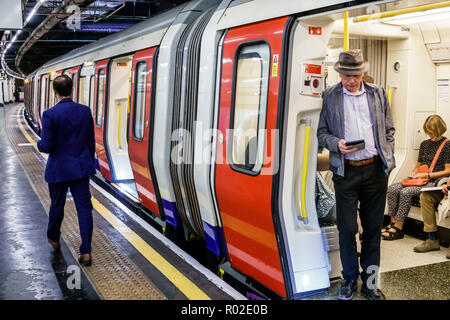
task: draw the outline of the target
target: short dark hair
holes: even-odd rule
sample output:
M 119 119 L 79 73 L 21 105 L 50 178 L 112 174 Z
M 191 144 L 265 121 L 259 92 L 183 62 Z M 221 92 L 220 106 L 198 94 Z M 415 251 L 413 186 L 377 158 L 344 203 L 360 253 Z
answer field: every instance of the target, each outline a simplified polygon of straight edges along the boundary
M 73 82 L 71 78 L 69 76 L 65 75 L 61 75 L 56 77 L 53 81 L 53 88 L 59 96 L 64 97 L 71 96 L 72 92 Z

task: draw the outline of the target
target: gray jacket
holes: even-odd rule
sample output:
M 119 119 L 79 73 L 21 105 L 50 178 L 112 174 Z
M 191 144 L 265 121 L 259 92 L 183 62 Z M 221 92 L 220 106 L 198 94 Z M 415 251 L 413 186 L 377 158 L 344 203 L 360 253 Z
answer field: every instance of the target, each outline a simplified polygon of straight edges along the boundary
M 339 152 L 338 145 L 338 141 L 344 138 L 344 122 L 343 87 L 341 82 L 323 92 L 323 106 L 321 111 L 317 134 L 319 146 L 327 148 L 330 152 L 330 170 L 334 173 L 340 176 L 344 176 L 344 155 Z M 371 116 L 374 124 L 373 129 L 373 133 L 377 150 L 384 166 L 384 170 L 388 175 L 391 170 L 395 168 L 394 149 L 394 129 L 390 107 L 386 92 L 382 87 L 364 82 Z

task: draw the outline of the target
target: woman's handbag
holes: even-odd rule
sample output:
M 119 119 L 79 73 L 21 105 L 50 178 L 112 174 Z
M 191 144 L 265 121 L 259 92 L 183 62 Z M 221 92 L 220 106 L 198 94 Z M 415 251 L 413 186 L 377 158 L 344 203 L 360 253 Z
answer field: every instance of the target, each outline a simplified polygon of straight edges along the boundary
M 433 160 L 430 167 L 429 166 L 425 164 L 420 166 L 417 171 L 416 173 L 429 173 L 433 172 L 435 165 L 442 150 L 445 144 L 448 140 L 449 139 L 445 139 L 442 143 L 437 151 Z M 402 180 L 402 185 L 403 187 L 414 186 L 422 186 L 428 183 L 430 179 L 428 178 L 406 178 Z
M 447 196 L 445 196 L 441 201 L 438 206 L 438 222 L 440 223 L 450 216 L 450 198 Z
M 316 206 L 317 214 L 318 218 L 324 218 L 328 215 L 335 204 L 335 196 L 334 194 L 327 185 L 320 173 L 316 171 Z

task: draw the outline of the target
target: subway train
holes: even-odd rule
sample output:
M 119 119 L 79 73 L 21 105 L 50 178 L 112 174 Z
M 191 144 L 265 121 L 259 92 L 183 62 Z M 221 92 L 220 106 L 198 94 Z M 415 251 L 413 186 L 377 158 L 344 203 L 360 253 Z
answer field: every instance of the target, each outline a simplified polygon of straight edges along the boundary
M 390 174 L 390 183 L 398 181 L 414 167 L 420 142 L 425 138 L 421 126 L 427 115 L 444 110 L 449 102 L 437 94 L 437 77 L 450 79 L 449 57 L 435 49 L 446 44 L 441 31 L 450 26 L 444 18 L 441 25 L 427 28 L 415 22 L 395 23 L 392 19 L 408 12 L 432 10 L 434 1 L 316 1 L 266 0 L 244 1 L 194 0 L 155 16 L 124 31 L 111 35 L 52 60 L 30 74 L 25 81 L 25 99 L 26 115 L 36 132 L 40 134 L 42 113 L 57 102 L 51 89 L 53 78 L 65 73 L 74 80 L 73 100 L 91 107 L 95 128 L 97 175 L 132 201 L 139 203 L 162 228 L 181 235 L 186 242 L 196 239 L 217 262 L 217 272 L 241 285 L 258 297 L 295 299 L 326 290 L 341 271 L 337 229 L 333 220 L 319 219 L 316 209 L 316 173 L 319 148 L 316 134 L 322 103 L 322 90 L 340 81 L 332 66 L 348 40 L 350 48 L 361 48 L 371 66 L 369 73 L 376 83 L 387 88 L 396 129 L 396 150 L 397 168 Z M 421 220 L 418 208 L 412 208 L 411 217 Z M 422 65 L 420 77 L 414 70 Z M 449 112 L 442 117 L 449 123 Z

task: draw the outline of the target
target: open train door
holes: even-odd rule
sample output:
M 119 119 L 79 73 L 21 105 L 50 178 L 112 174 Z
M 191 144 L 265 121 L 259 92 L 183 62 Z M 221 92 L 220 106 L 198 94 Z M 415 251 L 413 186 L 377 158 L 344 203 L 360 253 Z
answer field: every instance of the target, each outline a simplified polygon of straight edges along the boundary
M 128 147 L 130 160 L 134 176 L 137 191 L 140 201 L 155 214 L 164 219 L 164 212 L 153 165 L 152 149 L 154 120 L 154 93 L 155 87 L 153 81 L 156 70 L 156 58 L 157 50 L 155 46 L 154 48 L 143 50 L 135 53 L 132 66 L 133 73 L 132 82 L 130 122 L 128 136 Z
M 277 118 L 280 63 L 285 57 L 282 56 L 282 43 L 284 31 L 288 18 L 285 17 L 230 29 L 225 38 L 223 48 L 219 114 L 219 129 L 217 151 L 215 184 L 218 204 L 231 266 L 261 283 L 282 297 L 288 297 L 282 266 L 280 247 L 277 241 L 272 210 L 272 186 L 275 167 L 273 153 Z
M 80 66 L 76 66 L 71 69 L 70 72 L 69 76 L 72 78 L 73 84 L 73 91 L 72 98 L 74 102 L 78 102 L 78 90 L 79 76 L 79 72 Z
M 98 162 L 102 176 L 108 180 L 112 181 L 111 171 L 105 147 L 104 136 L 104 111 L 106 103 L 106 75 L 109 59 L 98 61 L 95 68 L 95 84 L 94 88 L 95 94 L 95 99 L 94 126 L 96 146 L 96 151 Z
M 326 42 L 310 36 L 308 26 L 300 25 L 295 18 L 284 17 L 229 29 L 223 47 L 222 69 L 220 97 L 218 147 L 216 163 L 216 194 L 231 266 L 261 283 L 279 295 L 288 298 L 297 298 L 329 288 L 329 264 L 322 233 L 315 210 L 315 177 L 317 150 L 316 129 L 321 106 L 321 92 L 323 77 L 321 62 L 325 59 Z M 311 64 L 310 74 L 300 74 L 307 64 Z M 317 85 L 316 77 L 320 85 L 313 89 L 309 86 Z M 303 89 L 301 83 L 309 87 Z M 295 103 L 296 109 L 290 107 Z

